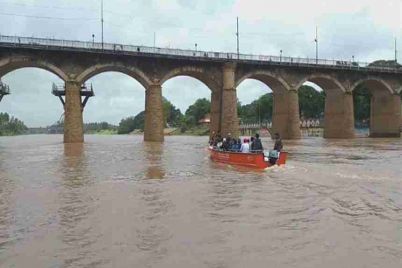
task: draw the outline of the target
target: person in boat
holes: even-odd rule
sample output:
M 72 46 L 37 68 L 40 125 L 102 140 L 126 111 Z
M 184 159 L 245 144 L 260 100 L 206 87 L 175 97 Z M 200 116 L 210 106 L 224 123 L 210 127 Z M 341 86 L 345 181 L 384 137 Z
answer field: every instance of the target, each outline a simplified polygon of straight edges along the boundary
M 233 139 L 232 145 L 230 147 L 230 151 L 235 152 L 237 151 L 237 140 L 235 139 Z
M 249 141 L 246 137 L 245 139 L 244 137 L 243 144 L 241 145 L 240 152 L 245 153 L 249 153 L 250 151 L 250 146 Z
M 275 133 L 274 137 L 275 139 L 274 150 L 278 151 L 279 153 L 283 148 L 283 144 L 281 139 L 279 133 Z
M 258 153 L 263 151 L 263 148 L 261 140 L 258 133 L 256 133 L 255 136 L 254 140 L 251 146 L 251 151 L 254 152 Z
M 213 147 L 220 147 L 223 141 L 220 133 L 218 131 L 218 133 L 215 138 L 214 140 Z M 220 144 L 219 146 L 217 145 Z
M 240 138 L 238 139 L 237 140 L 237 141 L 234 147 L 234 151 L 236 152 L 240 152 L 241 151 L 241 147 L 242 143 Z
M 250 140 L 250 152 L 253 152 L 253 149 L 254 137 L 251 137 Z
M 210 137 L 209 144 L 210 146 L 214 146 L 216 138 L 216 135 L 215 131 L 212 131 L 212 133 Z
M 283 148 L 283 144 L 281 139 L 279 133 L 275 133 L 274 137 L 275 141 L 274 147 L 272 151 L 269 152 L 269 161 L 272 165 L 276 164 L 276 163 L 279 158 L 280 153 Z

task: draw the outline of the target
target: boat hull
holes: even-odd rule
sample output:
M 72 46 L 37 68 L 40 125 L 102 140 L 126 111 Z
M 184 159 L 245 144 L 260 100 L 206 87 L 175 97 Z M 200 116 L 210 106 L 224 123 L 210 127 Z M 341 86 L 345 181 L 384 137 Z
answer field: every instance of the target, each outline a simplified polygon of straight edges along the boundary
M 210 154 L 211 159 L 216 162 L 224 163 L 232 165 L 235 165 L 247 167 L 259 169 L 263 169 L 268 168 L 272 166 L 270 162 L 264 160 L 264 153 L 249 153 L 233 152 L 221 151 L 209 148 Z M 278 160 L 275 165 L 285 165 L 287 157 L 287 152 L 281 152 Z

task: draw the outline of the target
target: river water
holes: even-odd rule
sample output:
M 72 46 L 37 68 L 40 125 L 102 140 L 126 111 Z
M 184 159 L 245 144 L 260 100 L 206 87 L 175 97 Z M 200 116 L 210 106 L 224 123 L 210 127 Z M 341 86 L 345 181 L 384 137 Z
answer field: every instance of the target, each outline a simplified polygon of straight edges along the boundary
M 60 135 L 39 136 L 0 137 L 0 267 L 251 267 L 402 267 L 402 139 L 363 139 L 330 141 L 319 138 L 309 138 L 298 141 L 285 141 L 285 147 L 290 153 L 288 165 L 261 172 L 236 168 L 211 162 L 205 149 L 206 137 L 167 137 L 165 144 L 144 144 L 139 136 L 87 136 L 85 145 L 63 145 Z M 266 139 L 263 145 L 271 147 L 273 142 Z

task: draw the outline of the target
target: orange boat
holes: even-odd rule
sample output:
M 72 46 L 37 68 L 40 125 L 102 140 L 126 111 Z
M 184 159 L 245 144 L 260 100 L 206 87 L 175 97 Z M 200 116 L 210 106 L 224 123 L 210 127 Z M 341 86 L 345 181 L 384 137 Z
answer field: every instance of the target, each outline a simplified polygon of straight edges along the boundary
M 217 162 L 224 163 L 232 165 L 237 165 L 242 166 L 259 169 L 265 169 L 270 167 L 273 165 L 268 161 L 268 157 L 263 154 L 265 153 L 249 153 L 233 152 L 216 150 L 211 147 L 209 147 L 210 152 L 210 156 L 212 160 Z M 279 157 L 275 165 L 285 165 L 288 153 L 286 152 L 280 152 Z

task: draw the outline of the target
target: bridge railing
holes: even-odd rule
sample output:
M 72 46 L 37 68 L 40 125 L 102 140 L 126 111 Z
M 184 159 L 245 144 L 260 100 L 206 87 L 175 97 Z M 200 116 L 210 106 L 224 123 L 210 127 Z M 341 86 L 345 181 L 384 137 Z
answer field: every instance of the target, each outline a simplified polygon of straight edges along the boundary
M 360 62 L 340 60 L 333 60 L 309 58 L 259 55 L 216 52 L 164 48 L 106 43 L 91 42 L 67 40 L 28 37 L 8 36 L 0 35 L 0 45 L 25 46 L 42 48 L 43 49 L 60 49 L 67 48 L 95 51 L 103 51 L 111 53 L 140 53 L 166 55 L 199 58 L 203 59 L 207 58 L 224 60 L 227 59 L 231 60 L 248 61 L 268 62 L 272 64 L 283 65 L 302 65 L 309 66 L 313 65 L 326 66 L 341 69 L 364 69 L 391 72 L 402 72 L 402 68 L 390 66 L 373 66 L 366 62 Z

